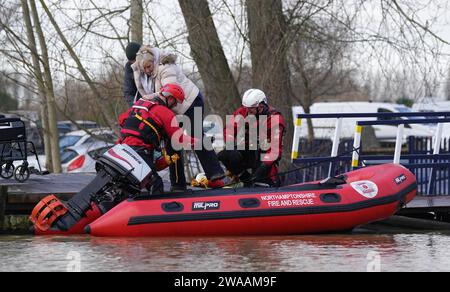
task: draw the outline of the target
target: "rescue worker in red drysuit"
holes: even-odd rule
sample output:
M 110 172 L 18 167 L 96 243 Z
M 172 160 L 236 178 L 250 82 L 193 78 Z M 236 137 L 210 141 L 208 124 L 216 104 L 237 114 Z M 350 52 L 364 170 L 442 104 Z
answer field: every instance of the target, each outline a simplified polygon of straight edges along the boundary
M 251 186 L 257 183 L 268 185 L 272 187 L 280 186 L 280 180 L 278 176 L 278 165 L 282 155 L 283 138 L 285 129 L 285 122 L 281 114 L 267 103 L 267 97 L 263 91 L 256 89 L 250 89 L 244 94 L 242 105 L 234 114 L 232 119 L 225 129 L 224 134 L 226 143 L 234 143 L 235 146 L 240 147 L 245 146 L 245 150 L 226 150 L 219 153 L 219 159 L 226 167 L 231 175 L 237 178 L 247 186 Z M 253 119 L 256 124 L 251 124 L 245 123 L 245 141 L 239 141 L 239 127 L 238 116 L 245 118 L 253 116 L 257 119 Z M 254 133 L 257 133 L 256 150 L 251 150 L 253 142 L 249 135 L 250 128 L 255 129 Z M 259 132 L 262 121 L 267 121 L 267 137 L 261 137 Z M 266 120 L 261 117 L 268 117 Z M 264 144 L 265 147 L 260 147 Z
M 174 113 L 171 109 L 184 101 L 184 94 L 183 90 L 180 86 L 173 84 L 164 85 L 158 95 L 151 100 L 140 99 L 126 112 L 121 114 L 119 123 L 121 127 L 121 137 L 118 142 L 120 144 L 125 144 L 133 148 L 146 162 L 151 167 L 154 174 L 148 188 L 151 195 L 159 194 L 164 192 L 164 188 L 162 179 L 157 172 L 162 170 L 173 164 L 178 163 L 176 155 L 172 156 L 166 155 L 164 148 L 160 149 L 162 144 L 171 142 L 175 135 L 180 136 L 177 142 L 185 148 L 194 147 L 198 140 L 184 134 L 182 129 L 178 127 L 178 123 L 171 123 L 176 118 Z M 154 150 L 161 150 L 163 156 L 155 162 L 154 155 Z

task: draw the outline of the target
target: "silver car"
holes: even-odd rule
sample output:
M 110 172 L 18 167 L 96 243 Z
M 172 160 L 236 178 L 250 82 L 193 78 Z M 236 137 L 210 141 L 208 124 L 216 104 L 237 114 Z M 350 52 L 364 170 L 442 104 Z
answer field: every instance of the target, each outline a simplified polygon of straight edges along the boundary
M 98 143 L 93 143 L 76 146 L 67 148 L 62 151 L 61 160 L 63 171 L 65 173 L 95 173 L 95 163 L 97 158 L 115 145 L 113 144 L 105 144 L 105 142 L 96 142 Z

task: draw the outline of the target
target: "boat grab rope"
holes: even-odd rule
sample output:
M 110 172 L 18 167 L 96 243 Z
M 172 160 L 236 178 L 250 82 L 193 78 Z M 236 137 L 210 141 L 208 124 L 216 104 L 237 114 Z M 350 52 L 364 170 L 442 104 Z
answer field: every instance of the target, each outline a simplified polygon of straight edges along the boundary
M 320 165 L 325 163 L 329 163 L 334 161 L 338 158 L 342 158 L 354 153 L 360 154 L 361 148 L 355 148 L 353 147 L 351 151 L 349 151 L 342 153 L 337 156 L 333 157 L 331 157 L 322 161 L 309 164 L 305 166 L 296 168 L 288 171 L 282 172 L 259 179 L 257 180 L 264 180 L 282 177 L 288 174 L 295 173 L 303 170 L 312 168 Z M 249 181 L 245 182 L 246 183 L 256 183 L 257 178 L 254 178 Z M 226 187 L 234 186 L 236 188 L 239 186 L 236 184 L 231 184 Z

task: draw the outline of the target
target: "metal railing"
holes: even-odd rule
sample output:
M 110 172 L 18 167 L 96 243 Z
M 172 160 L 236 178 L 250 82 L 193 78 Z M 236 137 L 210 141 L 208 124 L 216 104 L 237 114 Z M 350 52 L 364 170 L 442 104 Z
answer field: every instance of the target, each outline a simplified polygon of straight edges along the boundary
M 392 160 L 393 163 L 401 164 L 412 170 L 427 168 L 431 169 L 426 193 L 430 195 L 434 194 L 434 186 L 436 182 L 436 169 L 440 167 L 450 167 L 450 154 L 440 154 L 440 146 L 442 141 L 443 127 L 444 123 L 450 123 L 450 112 L 411 113 L 354 113 L 332 114 L 304 114 L 298 115 L 295 124 L 294 140 L 292 152 L 292 159 L 294 163 L 309 164 L 326 163 L 329 165 L 328 176 L 335 175 L 335 165 L 340 162 L 351 163 L 351 169 L 360 168 L 360 161 L 383 162 Z M 335 131 L 333 137 L 330 157 L 318 157 L 300 158 L 300 152 L 301 128 L 303 119 L 336 119 Z M 397 126 L 397 132 L 394 155 L 362 155 L 361 143 L 363 126 L 386 125 Z M 414 124 L 437 124 L 436 132 L 434 138 L 434 143 L 433 154 L 413 154 L 402 155 L 402 150 L 405 125 L 411 125 Z M 343 119 L 357 119 L 376 118 L 380 120 L 366 121 L 356 121 L 356 128 L 353 143 L 353 155 L 339 155 L 339 148 L 343 124 Z M 409 118 L 416 117 L 412 119 L 408 119 L 388 120 L 395 118 Z M 421 160 L 432 161 L 431 163 L 423 163 Z M 419 161 L 419 163 L 411 163 L 411 161 Z

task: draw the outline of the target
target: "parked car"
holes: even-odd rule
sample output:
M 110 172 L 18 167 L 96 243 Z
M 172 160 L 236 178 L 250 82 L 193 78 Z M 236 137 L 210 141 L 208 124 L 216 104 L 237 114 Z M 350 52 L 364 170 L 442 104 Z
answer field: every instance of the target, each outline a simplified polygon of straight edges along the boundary
M 439 112 L 450 111 L 450 101 L 442 101 L 438 100 L 435 98 L 427 98 L 422 102 L 420 102 L 414 103 L 413 108 L 412 106 L 413 111 L 420 112 Z
M 403 113 L 412 112 L 411 108 L 407 107 L 403 105 L 387 103 L 355 102 L 332 102 L 328 103 L 314 103 L 310 110 L 314 114 L 339 113 Z M 315 138 L 324 139 L 331 139 L 334 137 L 335 123 L 336 119 L 314 119 L 313 124 L 315 132 Z M 395 142 L 397 134 L 397 126 L 382 125 L 373 126 L 377 140 L 381 142 Z M 423 137 L 432 137 L 434 133 L 433 129 L 424 124 L 415 124 L 413 125 L 405 125 L 404 139 L 410 136 Z M 350 138 L 354 137 L 355 126 L 357 121 L 374 121 L 378 118 L 351 118 L 344 120 L 341 136 L 344 138 Z M 293 107 L 294 119 L 299 114 L 305 113 L 302 107 Z M 380 118 L 377 120 L 415 119 L 419 119 L 422 117 L 406 117 L 402 118 Z M 302 136 L 307 136 L 307 128 L 306 125 L 302 128 Z
M 58 127 L 59 137 L 61 137 L 73 131 L 72 127 L 68 125 L 64 124 L 59 124 L 58 122 L 57 129 Z
M 117 137 L 115 136 L 114 132 L 108 129 L 94 129 L 90 132 L 94 135 L 92 135 L 87 132 L 83 130 L 76 131 L 68 133 L 60 138 L 59 142 L 61 151 L 69 147 L 74 147 L 86 144 L 93 144 L 100 141 L 104 144 L 114 143 L 117 141 Z
M 436 101 L 435 99 L 431 98 L 429 100 L 428 98 L 425 102 L 419 103 L 415 103 L 413 106 L 413 110 L 419 112 L 450 112 L 450 101 Z M 446 139 L 450 139 L 450 123 L 445 123 L 443 129 L 443 135 L 442 137 Z M 432 127 L 433 131 L 436 131 L 438 125 L 434 124 L 429 126 Z
M 78 146 L 66 148 L 62 153 L 61 160 L 63 172 L 68 173 L 96 173 L 95 167 L 96 159 L 105 152 L 109 149 L 115 145 L 98 142 L 91 144 L 86 144 Z
M 223 131 L 224 129 L 217 123 L 210 121 L 204 121 L 203 125 L 203 129 L 206 137 L 211 138 L 212 138 L 212 146 L 215 151 L 219 152 L 225 148 L 225 145 L 223 135 Z

